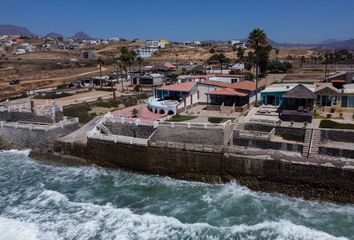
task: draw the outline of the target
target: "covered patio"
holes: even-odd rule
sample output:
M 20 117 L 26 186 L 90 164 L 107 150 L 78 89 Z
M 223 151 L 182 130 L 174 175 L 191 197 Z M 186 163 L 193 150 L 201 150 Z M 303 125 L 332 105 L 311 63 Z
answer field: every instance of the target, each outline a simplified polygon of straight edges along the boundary
M 248 104 L 248 94 L 243 92 L 238 91 L 230 88 L 227 88 L 223 89 L 219 89 L 206 93 L 207 97 L 207 103 L 211 105 L 220 105 L 224 104 L 224 106 L 244 106 L 242 105 Z
M 284 101 L 282 107 L 280 107 L 278 111 L 280 119 L 284 121 L 305 122 L 312 122 L 313 114 L 313 107 L 316 96 L 313 92 L 301 84 L 286 93 L 283 97 Z

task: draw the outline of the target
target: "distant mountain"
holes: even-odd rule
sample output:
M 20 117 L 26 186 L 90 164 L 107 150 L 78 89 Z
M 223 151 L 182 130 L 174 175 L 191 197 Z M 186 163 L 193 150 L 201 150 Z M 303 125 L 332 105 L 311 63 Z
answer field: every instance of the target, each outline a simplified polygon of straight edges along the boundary
M 63 38 L 64 36 L 58 33 L 52 32 L 50 33 L 49 33 L 46 35 L 44 36 L 47 38 L 54 38 L 52 39 L 59 38 Z
M 348 39 L 350 40 L 340 41 L 334 42 L 329 44 L 325 44 L 324 47 L 334 48 L 339 49 L 343 49 L 350 50 L 354 51 L 354 39 Z
M 35 36 L 35 34 L 30 31 L 25 27 L 13 25 L 1 25 L 0 23 L 0 35 L 14 35 L 31 36 Z
M 295 47 L 312 48 L 327 48 L 344 49 L 354 51 L 354 39 L 353 39 L 342 41 L 337 40 L 333 39 L 329 39 L 325 40 L 320 43 L 308 44 L 288 43 L 280 43 L 270 40 L 269 41 L 271 45 L 275 48 L 280 47 L 297 48 Z
M 94 39 L 86 33 L 82 31 L 80 31 L 76 33 L 72 38 L 78 40 L 89 40 Z
M 319 43 L 324 45 L 329 44 L 333 44 L 339 42 L 339 40 L 333 39 L 327 39 Z

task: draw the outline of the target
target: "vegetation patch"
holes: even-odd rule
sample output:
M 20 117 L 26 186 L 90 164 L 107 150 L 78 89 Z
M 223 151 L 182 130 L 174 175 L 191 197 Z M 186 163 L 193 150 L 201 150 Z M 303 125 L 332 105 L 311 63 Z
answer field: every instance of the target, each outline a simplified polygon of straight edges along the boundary
M 353 129 L 354 131 L 354 124 L 344 123 L 340 123 L 330 120 L 322 120 L 320 123 L 319 127 L 321 128 L 325 128 L 342 129 Z
M 211 123 L 216 123 L 214 124 L 222 123 L 227 122 L 225 121 L 232 120 L 230 121 L 234 120 L 234 118 L 230 118 L 214 117 L 208 117 L 208 121 Z
M 320 114 L 316 114 L 318 113 L 314 114 L 314 119 L 327 119 L 327 117 Z
M 197 118 L 197 116 L 181 115 L 177 114 L 173 116 L 172 117 L 170 120 L 167 121 L 174 122 L 180 122 L 187 121 Z
M 63 109 L 63 112 L 64 116 L 72 117 L 76 117 L 79 118 L 79 122 L 82 123 L 86 123 L 93 119 L 93 118 L 97 115 L 93 113 L 91 114 L 88 112 L 91 111 L 91 107 L 86 103 L 82 103 L 84 104 L 74 105 L 76 106 L 70 106 Z
M 295 134 L 287 133 L 285 133 L 280 136 L 285 140 L 291 141 L 302 142 L 304 141 L 304 138 L 302 136 Z

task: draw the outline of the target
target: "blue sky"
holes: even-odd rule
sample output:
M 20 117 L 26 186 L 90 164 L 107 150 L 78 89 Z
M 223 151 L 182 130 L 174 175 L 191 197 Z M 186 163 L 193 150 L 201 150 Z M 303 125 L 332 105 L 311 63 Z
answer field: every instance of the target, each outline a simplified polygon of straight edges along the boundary
M 44 34 L 51 32 L 57 32 L 69 36 L 80 30 L 84 31 L 95 37 L 119 37 L 148 39 L 163 38 L 171 40 L 227 40 L 235 38 L 245 38 L 252 29 L 256 27 L 263 28 L 271 39 L 279 42 L 302 43 L 315 43 L 329 38 L 333 38 L 342 40 L 354 38 L 354 0 L 149 0 L 51 0 L 1 0 L 0 24 L 14 24 L 28 27 L 33 33 Z

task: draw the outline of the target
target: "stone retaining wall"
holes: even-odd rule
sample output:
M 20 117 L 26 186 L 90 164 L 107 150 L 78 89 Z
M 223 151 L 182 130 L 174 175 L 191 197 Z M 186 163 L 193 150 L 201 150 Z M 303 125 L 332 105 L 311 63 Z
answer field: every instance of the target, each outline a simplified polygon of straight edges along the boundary
M 214 129 L 211 128 L 207 129 L 190 128 L 179 126 L 174 127 L 166 126 L 158 126 L 157 130 L 151 140 L 155 142 L 159 141 L 172 142 L 192 143 L 195 144 L 218 145 L 223 145 L 224 139 L 224 132 L 222 128 Z
M 222 152 L 220 153 L 214 153 L 199 151 L 189 151 L 162 147 L 140 146 L 127 144 L 115 143 L 89 139 L 87 143 L 87 147 L 77 150 L 78 146 L 68 144 L 58 145 L 56 150 L 65 154 L 71 154 L 75 153 L 77 157 L 85 157 L 89 156 L 90 161 L 102 166 L 116 167 L 144 173 L 166 175 L 177 178 L 191 180 L 197 180 L 210 182 L 227 181 L 232 179 L 236 179 L 241 183 L 246 185 L 254 190 L 269 191 L 276 191 L 288 194 L 292 196 L 298 196 L 312 199 L 316 199 L 354 203 L 354 171 L 337 168 L 295 163 L 270 159 L 260 158 L 256 156 L 236 155 Z
M 53 119 L 51 117 L 47 116 L 39 116 L 34 113 L 30 112 L 9 112 L 5 111 L 7 112 L 0 112 L 0 121 L 6 121 L 17 122 L 22 121 L 31 122 L 35 122 L 52 123 L 53 121 Z M 59 121 L 63 120 L 63 114 L 61 111 L 57 111 L 56 113 L 56 117 L 55 122 L 59 122 Z
M 320 146 L 319 149 L 319 153 L 325 155 L 336 157 L 339 157 L 350 158 L 354 159 L 354 150 L 347 149 L 333 148 Z
M 150 137 L 156 129 L 152 126 L 146 126 L 142 125 L 136 126 L 135 124 L 131 124 L 127 123 L 123 124 L 117 122 L 115 123 L 109 122 L 105 122 L 104 125 L 109 129 L 112 134 L 139 138 L 144 138 L 146 139 Z
M 233 145 L 249 147 L 264 149 L 268 149 L 279 150 L 297 152 L 302 153 L 303 149 L 303 144 L 290 143 L 282 142 L 277 142 L 268 140 L 258 139 L 254 139 L 240 138 L 235 134 L 234 133 L 233 141 Z
M 321 129 L 321 140 L 324 141 L 330 141 L 349 142 L 354 142 L 354 131 L 350 130 L 344 130 L 326 129 Z
M 0 138 L 7 143 L 16 148 L 23 149 L 46 149 L 53 144 L 54 141 L 58 138 L 66 135 L 78 129 L 80 124 L 76 123 L 76 124 L 67 125 L 62 128 L 58 127 L 58 128 L 46 131 L 44 130 L 31 129 L 27 129 L 8 127 L 4 126 L 3 128 L 0 128 Z

